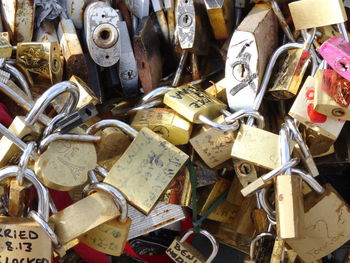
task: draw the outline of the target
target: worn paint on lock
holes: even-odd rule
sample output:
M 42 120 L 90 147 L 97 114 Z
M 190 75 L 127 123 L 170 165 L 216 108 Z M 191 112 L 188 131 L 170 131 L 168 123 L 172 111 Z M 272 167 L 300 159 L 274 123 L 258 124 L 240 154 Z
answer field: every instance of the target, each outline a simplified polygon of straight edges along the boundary
M 293 2 L 288 5 L 292 16 L 294 25 L 296 30 L 312 28 L 324 26 L 341 23 L 347 21 L 347 17 L 345 9 L 342 0 L 331 0 L 333 1 L 325 0 L 304 0 L 300 1 Z
M 329 254 L 341 246 L 349 240 L 350 232 L 350 210 L 347 204 L 340 196 L 330 185 L 326 185 L 326 191 L 323 195 L 319 196 L 315 194 L 308 196 L 305 201 L 305 224 L 304 231 L 305 238 L 297 240 L 288 240 L 287 243 L 298 255 L 301 259 L 307 263 L 313 262 Z
M 317 71 L 317 75 L 315 87 L 314 110 L 329 117 L 335 118 L 341 120 L 350 120 L 350 111 L 348 108 L 350 101 L 350 82 L 343 78 L 338 74 L 334 71 L 330 69 L 325 69 Z
M 310 54 L 308 51 L 301 49 L 294 49 L 288 51 L 288 56 L 282 65 L 278 70 L 276 80 L 275 78 L 274 85 L 268 91 L 271 95 L 277 99 L 288 99 L 294 97 L 298 92 L 305 72 L 309 63 L 310 59 Z
M 141 130 L 143 127 L 147 127 L 156 133 L 160 135 L 165 139 L 175 145 L 187 144 L 190 138 L 190 135 L 192 131 L 192 124 L 178 114 L 172 109 L 158 108 L 154 108 L 152 109 L 147 109 L 137 112 L 131 124 L 131 126 L 137 130 Z
M 226 200 L 216 208 L 208 217 L 208 219 L 213 220 L 218 222 L 229 223 L 233 223 L 235 220 L 235 216 L 238 210 L 239 210 L 239 206 L 237 206 Z M 230 188 L 231 182 L 228 180 L 222 178 L 217 182 L 216 182 L 206 199 L 204 204 L 200 210 L 199 214 L 202 215 L 210 208 L 218 197 L 224 192 Z
M 278 23 L 275 14 L 269 5 L 262 4 L 260 5 L 255 5 L 233 34 L 229 46 L 225 69 L 225 77 L 228 81 L 230 86 L 226 88 L 227 99 L 230 108 L 234 111 L 253 108 L 254 101 L 258 91 L 258 89 L 263 77 L 266 65 L 269 61 L 270 57 L 277 47 L 278 39 Z
M 196 249 L 187 243 L 180 243 L 180 238 L 177 237 L 172 243 L 166 251 L 166 254 L 175 262 L 180 263 L 203 263 L 206 261 L 205 260 L 204 256 L 199 253 Z
M 88 178 L 87 172 L 95 168 L 96 167 L 97 159 L 95 147 L 93 143 L 88 142 L 70 141 L 58 140 L 50 143 L 46 151 L 41 154 L 35 163 L 34 168 L 35 172 L 45 186 L 61 191 L 63 190 L 67 191 L 86 182 Z M 78 128 L 71 130 L 76 133 L 82 133 L 82 129 Z
M 278 135 L 261 129 L 256 128 L 246 125 L 241 125 L 241 126 L 233 145 L 231 155 L 232 157 L 244 160 L 253 164 L 259 166 L 272 170 L 279 167 L 281 163 L 279 152 L 279 148 Z
M 331 118 L 319 113 L 314 110 L 315 86 L 315 78 L 309 76 L 305 82 L 303 86 L 295 100 L 288 114 L 305 125 L 313 128 L 323 135 L 333 140 L 337 138 L 345 122 L 337 120 L 338 119 Z
M 166 203 L 184 206 L 191 206 L 192 186 L 190 180 L 190 175 L 188 170 L 186 166 L 182 171 L 178 173 L 167 189 L 162 200 Z
M 1 32 L 0 35 L 0 56 L 3 58 L 9 58 L 11 57 L 13 48 L 10 42 L 9 33 L 7 32 Z
M 115 164 L 110 171 L 104 182 L 112 185 L 124 194 L 130 203 L 146 214 L 150 212 L 165 189 L 189 157 L 177 148 L 147 128 L 143 128 L 119 160 Z
M 231 157 L 231 151 L 235 137 L 234 131 L 222 131 L 214 128 L 210 128 L 207 130 L 202 132 L 198 135 L 192 138 L 190 141 L 191 144 L 195 150 L 205 163 L 211 168 L 215 167 L 230 159 Z M 223 117 L 218 117 L 215 121 L 220 118 L 223 121 Z
M 125 223 L 120 222 L 118 219 L 114 219 L 93 229 L 86 233 L 82 235 L 79 239 L 79 241 L 87 245 L 96 250 L 109 255 L 120 256 L 124 249 L 127 239 L 132 220 L 129 217 Z
M 0 217 L 0 258 L 1 262 L 29 262 L 52 263 L 52 242 L 45 232 L 36 222 L 31 219 L 12 217 Z
M 203 115 L 210 119 L 214 119 L 220 115 L 220 110 L 225 109 L 226 105 L 218 100 L 209 96 L 198 88 L 191 86 L 187 85 L 183 85 L 172 90 L 166 93 L 164 97 L 164 103 L 171 108 L 190 121 L 194 123 L 202 123 L 198 118 L 199 115 Z

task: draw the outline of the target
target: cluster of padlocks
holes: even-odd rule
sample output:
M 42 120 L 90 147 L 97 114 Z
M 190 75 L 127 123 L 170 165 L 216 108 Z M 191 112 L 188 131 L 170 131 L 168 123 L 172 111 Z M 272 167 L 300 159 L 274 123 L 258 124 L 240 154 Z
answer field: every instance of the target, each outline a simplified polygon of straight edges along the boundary
M 246 255 L 240 261 L 266 263 L 349 263 L 350 216 L 348 175 L 350 156 L 347 122 L 350 117 L 350 46 L 346 23 L 350 2 L 346 0 L 163 0 L 40 0 L 2 0 L 0 28 L 0 197 L 0 263 L 35 263 L 62 262 L 112 263 L 133 262 L 164 263 L 237 262 L 219 254 L 223 247 L 230 247 L 232 255 Z M 211 249 L 198 245 L 198 236 L 202 236 Z

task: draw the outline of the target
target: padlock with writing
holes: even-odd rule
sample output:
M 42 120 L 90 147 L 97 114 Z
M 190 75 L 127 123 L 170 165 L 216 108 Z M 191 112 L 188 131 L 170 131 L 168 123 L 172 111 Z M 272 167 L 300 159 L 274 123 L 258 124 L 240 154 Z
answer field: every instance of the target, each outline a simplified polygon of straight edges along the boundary
M 170 246 L 166 251 L 166 254 L 175 262 L 179 262 L 194 263 L 196 262 L 201 263 L 205 263 L 203 262 L 209 263 L 213 261 L 216 256 L 218 252 L 218 244 L 216 240 L 207 230 L 201 230 L 198 232 L 208 238 L 212 245 L 213 249 L 211 255 L 205 260 L 204 256 L 193 247 L 185 242 L 188 237 L 194 233 L 194 229 L 190 229 L 184 234 L 182 238 L 176 238 Z
M 79 241 L 101 252 L 109 255 L 120 256 L 124 249 L 127 239 L 129 231 L 131 224 L 131 219 L 127 217 L 128 209 L 127 203 L 125 197 L 119 193 L 117 200 L 118 200 L 119 208 L 121 214 L 118 219 L 114 219 L 97 227 L 82 235 L 79 239 Z M 92 192 L 96 189 L 96 184 L 98 184 L 98 180 L 94 179 L 91 184 L 84 188 L 84 193 L 88 194 Z M 89 173 L 94 173 L 93 171 L 89 171 Z
M 114 186 L 125 195 L 128 201 L 143 213 L 148 214 L 153 208 L 160 196 L 183 165 L 187 161 L 188 156 L 157 134 L 153 132 L 148 128 L 144 128 L 139 132 L 128 125 L 119 121 L 121 128 L 127 129 L 129 133 L 135 138 L 127 149 L 120 158 L 113 166 L 109 172 L 109 174 L 103 181 Z M 91 130 L 100 125 L 99 122 L 90 127 Z M 136 191 L 134 190 L 142 187 L 143 191 Z M 128 171 L 133 171 L 131 177 Z M 146 146 L 149 151 L 144 151 Z
M 147 127 L 153 131 L 161 135 L 165 139 L 175 145 L 187 144 L 190 138 L 192 130 L 192 124 L 188 121 L 182 117 L 173 110 L 164 108 L 152 108 L 138 111 L 134 117 L 131 126 L 137 130 L 141 130 L 143 127 Z
M 9 262 L 31 261 L 46 262 L 52 262 L 52 242 L 44 229 L 35 220 L 35 215 L 45 222 L 47 222 L 49 215 L 48 191 L 37 179 L 34 173 L 30 170 L 26 169 L 23 174 L 25 179 L 32 183 L 35 187 L 39 196 L 38 207 L 38 212 L 31 211 L 29 215 L 30 216 L 34 215 L 33 219 L 28 218 L 12 217 L 1 216 L 0 221 L 0 230 L 2 251 L 0 253 L 2 260 Z M 9 166 L 0 170 L 0 180 L 2 181 L 8 178 L 16 177 L 19 169 L 17 166 Z

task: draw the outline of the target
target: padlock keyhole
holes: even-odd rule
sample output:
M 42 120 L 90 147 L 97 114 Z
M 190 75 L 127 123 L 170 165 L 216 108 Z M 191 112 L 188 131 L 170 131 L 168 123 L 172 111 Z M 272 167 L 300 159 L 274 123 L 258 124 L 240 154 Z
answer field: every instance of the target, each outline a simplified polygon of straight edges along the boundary
M 109 39 L 110 35 L 110 32 L 107 30 L 102 30 L 100 33 L 100 35 L 101 39 L 105 40 Z

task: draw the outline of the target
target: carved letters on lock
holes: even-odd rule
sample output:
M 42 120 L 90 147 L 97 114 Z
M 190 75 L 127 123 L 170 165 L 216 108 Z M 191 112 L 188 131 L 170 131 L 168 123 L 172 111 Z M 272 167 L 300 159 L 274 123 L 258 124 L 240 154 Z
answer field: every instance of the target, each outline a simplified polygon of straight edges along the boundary
M 191 247 L 186 243 L 180 243 L 178 238 L 177 237 L 166 251 L 166 253 L 174 262 L 181 263 L 200 263 L 205 261 L 205 259 L 200 255 L 198 251 L 197 251 L 192 247 Z

